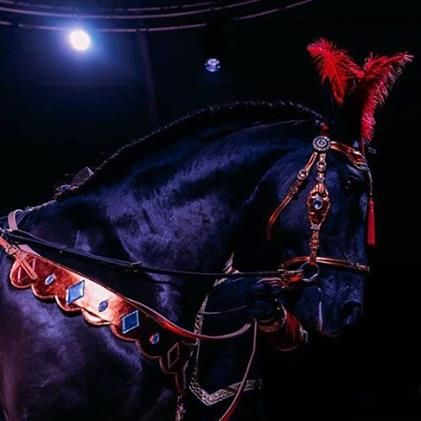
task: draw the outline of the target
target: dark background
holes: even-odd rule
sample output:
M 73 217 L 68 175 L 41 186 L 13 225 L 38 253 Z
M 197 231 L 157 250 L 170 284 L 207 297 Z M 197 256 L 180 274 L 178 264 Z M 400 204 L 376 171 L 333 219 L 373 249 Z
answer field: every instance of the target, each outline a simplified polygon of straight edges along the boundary
M 320 0 L 276 15 L 225 26 L 222 47 L 222 71 L 213 74 L 206 72 L 203 65 L 209 47 L 204 30 L 193 30 L 147 34 L 152 75 L 146 74 L 137 34 L 94 33 L 94 48 L 83 55 L 69 49 L 63 33 L 14 27 L 0 27 L 0 123 L 1 213 L 20 207 L 42 203 L 51 197 L 54 187 L 66 180 L 66 176 L 86 165 L 95 166 L 118 147 L 185 113 L 207 105 L 241 99 L 293 99 L 323 111 L 325 104 L 317 78 L 305 51 L 305 46 L 317 36 L 327 36 L 361 60 L 371 51 L 385 54 L 408 49 L 415 57 L 396 86 L 385 108 L 379 112 L 375 143 L 378 152 L 373 162 L 376 184 L 378 231 L 378 248 L 371 254 L 375 270 L 368 283 L 364 320 L 358 328 L 339 339 L 329 340 L 287 356 L 272 357 L 274 366 L 268 373 L 268 378 L 277 384 L 270 391 L 273 418 L 286 420 L 308 418 L 421 420 L 421 367 L 419 362 L 420 281 L 416 274 L 419 261 L 419 208 L 420 140 L 418 134 L 421 115 L 419 111 L 421 58 L 421 19 L 414 1 L 385 2 L 379 1 Z

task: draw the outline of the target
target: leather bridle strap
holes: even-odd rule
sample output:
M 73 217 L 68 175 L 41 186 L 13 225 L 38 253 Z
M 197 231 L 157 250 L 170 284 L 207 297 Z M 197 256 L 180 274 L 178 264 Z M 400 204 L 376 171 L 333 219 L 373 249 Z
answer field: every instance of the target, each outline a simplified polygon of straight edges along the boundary
M 303 184 L 307 179 L 314 164 L 318 156 L 317 152 L 313 152 L 305 166 L 299 171 L 294 182 L 290 187 L 286 195 L 271 215 L 268 222 L 266 234 L 268 240 L 273 239 L 271 235 L 273 226 L 276 221 L 281 213 L 287 206 L 291 201 L 299 192 Z
M 314 263 L 333 266 L 365 273 L 370 273 L 370 267 L 364 264 L 351 262 L 343 259 L 329 257 L 325 257 L 317 256 Z M 310 256 L 298 256 L 288 260 L 281 265 L 282 268 L 287 269 L 292 266 L 299 264 L 310 264 Z
M 357 168 L 362 169 L 368 171 L 368 166 L 366 157 L 362 153 L 347 145 L 339 142 L 331 141 L 330 148 L 335 151 L 339 152 L 345 155 L 353 165 Z
M 247 332 L 252 326 L 251 322 L 244 323 L 239 329 L 229 333 L 218 335 L 208 335 L 191 331 L 182 327 L 171 321 L 157 311 L 146 305 L 136 300 L 125 297 L 127 301 L 139 307 L 165 329 L 181 337 L 193 340 L 216 341 L 222 341 L 240 336 Z

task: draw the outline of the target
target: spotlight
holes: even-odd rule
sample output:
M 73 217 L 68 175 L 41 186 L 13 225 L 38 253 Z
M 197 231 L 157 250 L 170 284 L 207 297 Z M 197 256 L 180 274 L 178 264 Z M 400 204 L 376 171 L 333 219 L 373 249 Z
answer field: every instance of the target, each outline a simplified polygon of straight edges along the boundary
M 82 52 L 87 50 L 91 45 L 91 38 L 89 34 L 83 30 L 82 29 L 78 29 L 70 32 L 69 36 L 69 40 L 71 45 L 75 50 L 80 51 Z
M 219 71 L 221 68 L 221 63 L 219 59 L 215 57 L 210 57 L 212 58 L 208 58 L 205 62 L 205 67 L 207 71 L 213 73 Z

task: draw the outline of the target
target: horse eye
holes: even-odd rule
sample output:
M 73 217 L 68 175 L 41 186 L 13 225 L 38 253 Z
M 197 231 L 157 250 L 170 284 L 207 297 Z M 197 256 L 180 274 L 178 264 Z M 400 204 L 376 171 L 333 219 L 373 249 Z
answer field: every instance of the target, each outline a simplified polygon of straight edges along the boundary
M 364 189 L 364 183 L 359 179 L 355 177 L 349 176 L 344 179 L 343 186 L 345 191 L 351 193 L 362 193 Z

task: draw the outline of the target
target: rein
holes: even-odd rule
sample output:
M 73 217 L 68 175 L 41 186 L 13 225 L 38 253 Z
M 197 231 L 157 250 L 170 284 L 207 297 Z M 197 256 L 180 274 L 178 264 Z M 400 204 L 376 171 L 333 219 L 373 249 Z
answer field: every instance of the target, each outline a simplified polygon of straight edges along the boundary
M 197 277 L 206 279 L 225 278 L 252 277 L 276 277 L 280 278 L 280 283 L 284 285 L 288 285 L 302 281 L 302 270 L 289 270 L 282 268 L 275 271 L 256 271 L 229 273 L 223 272 L 205 272 L 173 269 L 149 266 L 139 262 L 133 262 L 102 256 L 72 248 L 59 246 L 56 244 L 37 237 L 25 231 L 19 229 L 7 230 L 0 228 L 0 236 L 12 244 L 17 245 L 27 245 L 58 253 L 60 256 L 80 259 L 98 265 L 104 266 L 127 273 L 138 274 L 142 272 L 156 274 L 189 277 Z

